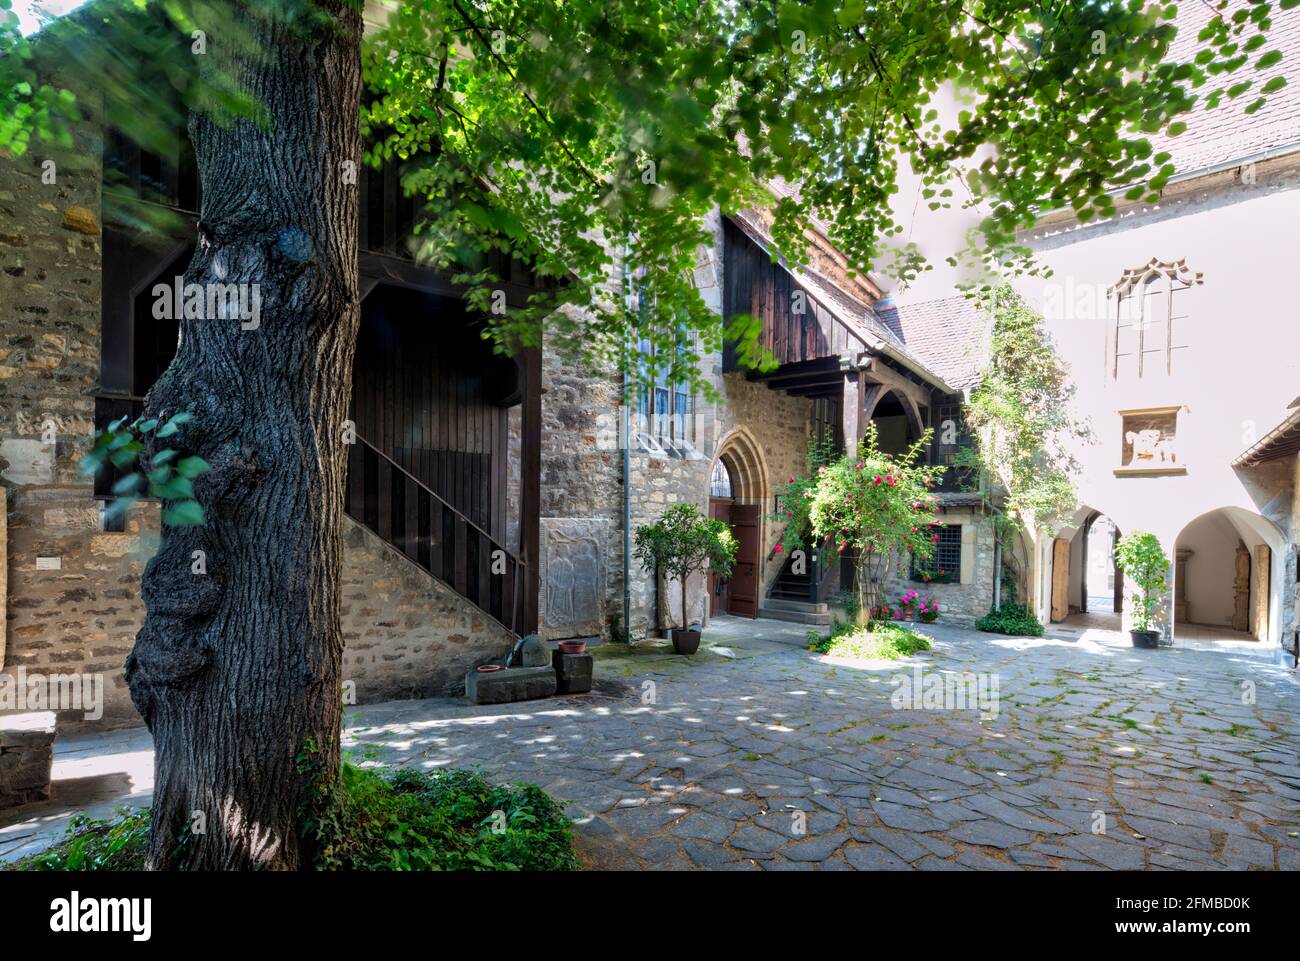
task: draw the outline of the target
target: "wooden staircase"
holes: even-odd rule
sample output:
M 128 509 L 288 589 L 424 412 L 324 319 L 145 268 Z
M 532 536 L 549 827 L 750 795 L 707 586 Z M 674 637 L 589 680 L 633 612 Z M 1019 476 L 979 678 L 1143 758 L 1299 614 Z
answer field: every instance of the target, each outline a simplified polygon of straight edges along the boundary
M 360 436 L 349 448 L 345 512 L 412 562 L 518 636 L 523 632 L 528 614 L 526 565 L 520 558 Z

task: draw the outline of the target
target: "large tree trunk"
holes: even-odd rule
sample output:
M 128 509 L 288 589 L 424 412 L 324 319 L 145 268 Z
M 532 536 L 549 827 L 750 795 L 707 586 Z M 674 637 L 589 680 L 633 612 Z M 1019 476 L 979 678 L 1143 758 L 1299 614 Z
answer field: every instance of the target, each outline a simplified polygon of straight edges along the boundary
M 188 409 L 195 416 L 179 435 L 157 443 L 204 457 L 212 467 L 194 485 L 208 516 L 201 527 L 164 527 L 161 549 L 146 568 L 142 587 L 148 614 L 126 666 L 132 697 L 153 735 L 157 755 L 150 862 L 153 867 L 297 869 L 311 856 L 298 825 L 313 782 L 298 763 L 300 753 L 314 749 L 318 775 L 332 784 L 338 773 L 343 643 L 338 610 L 346 455 L 342 439 L 358 325 L 356 180 L 345 165 L 359 162 L 360 13 L 345 0 L 318 3 L 334 22 L 293 25 L 267 21 L 257 4 L 230 14 L 257 34 L 256 50 L 230 50 L 213 28 L 205 68 L 231 73 L 268 112 L 265 127 L 245 120 L 226 125 L 196 113 L 189 122 L 203 188 L 198 247 L 185 275 L 186 284 L 256 284 L 260 293 L 260 326 L 247 330 L 238 318 L 185 319 L 178 355 L 146 398 L 148 415 L 163 417 Z M 207 574 L 194 573 L 196 551 L 204 552 Z

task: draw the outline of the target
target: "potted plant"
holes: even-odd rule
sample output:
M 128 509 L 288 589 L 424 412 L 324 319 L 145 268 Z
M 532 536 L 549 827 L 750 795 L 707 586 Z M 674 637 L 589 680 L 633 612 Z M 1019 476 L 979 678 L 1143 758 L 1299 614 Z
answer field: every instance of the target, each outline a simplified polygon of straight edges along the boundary
M 682 626 L 671 631 L 673 646 L 678 654 L 694 654 L 700 641 L 700 625 L 688 623 L 687 581 L 691 574 L 711 569 L 719 575 L 729 575 L 735 560 L 736 541 L 729 527 L 722 521 L 705 517 L 693 504 L 678 504 L 668 509 L 657 522 L 639 527 L 636 532 L 634 554 L 648 572 L 657 570 L 667 579 L 678 578 L 681 584 L 682 604 Z
M 1133 606 L 1131 640 L 1134 647 L 1158 648 L 1159 632 L 1154 629 L 1156 625 L 1156 611 L 1170 564 L 1155 535 L 1145 532 L 1132 532 L 1121 537 L 1116 547 L 1116 561 L 1126 576 L 1132 579 L 1138 590 L 1132 596 Z

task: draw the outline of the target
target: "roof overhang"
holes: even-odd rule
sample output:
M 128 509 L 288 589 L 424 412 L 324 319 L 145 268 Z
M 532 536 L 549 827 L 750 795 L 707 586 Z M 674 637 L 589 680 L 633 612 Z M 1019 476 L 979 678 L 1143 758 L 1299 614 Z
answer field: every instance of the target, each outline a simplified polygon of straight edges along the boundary
M 1300 454 L 1300 397 L 1288 406 L 1293 411 L 1290 415 L 1244 452 L 1233 463 L 1233 468 L 1252 467 L 1265 462 L 1285 459 Z

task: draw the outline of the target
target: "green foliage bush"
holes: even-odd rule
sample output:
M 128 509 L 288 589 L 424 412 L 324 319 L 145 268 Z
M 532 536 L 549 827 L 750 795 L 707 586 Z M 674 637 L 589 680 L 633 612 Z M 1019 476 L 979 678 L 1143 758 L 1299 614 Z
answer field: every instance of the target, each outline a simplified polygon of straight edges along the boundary
M 340 784 L 340 803 L 327 806 L 328 815 L 306 821 L 304 828 L 317 842 L 319 870 L 567 871 L 580 867 L 572 849 L 571 823 L 556 802 L 535 784 L 494 785 L 472 770 L 421 771 L 404 768 L 385 773 L 344 764 Z
M 317 850 L 315 869 L 334 871 L 438 870 L 453 871 L 566 871 L 580 868 L 572 848 L 571 823 L 557 803 L 539 787 L 529 784 L 495 785 L 473 770 L 420 771 L 363 769 L 344 763 L 337 790 L 317 808 L 325 813 L 307 817 L 302 828 Z M 150 816 L 148 809 L 121 811 L 112 819 L 73 818 L 64 841 L 46 851 L 13 864 L 11 870 L 66 871 L 131 871 L 144 869 Z
M 64 840 L 54 847 L 8 866 L 8 870 L 54 871 L 137 871 L 144 870 L 150 818 L 148 809 L 130 810 L 123 808 L 112 819 L 93 819 L 84 814 L 75 815 L 70 821 Z
M 1013 602 L 1009 602 L 990 612 L 976 622 L 976 628 L 982 631 L 1017 636 L 1043 636 L 1045 627 L 1026 608 Z

